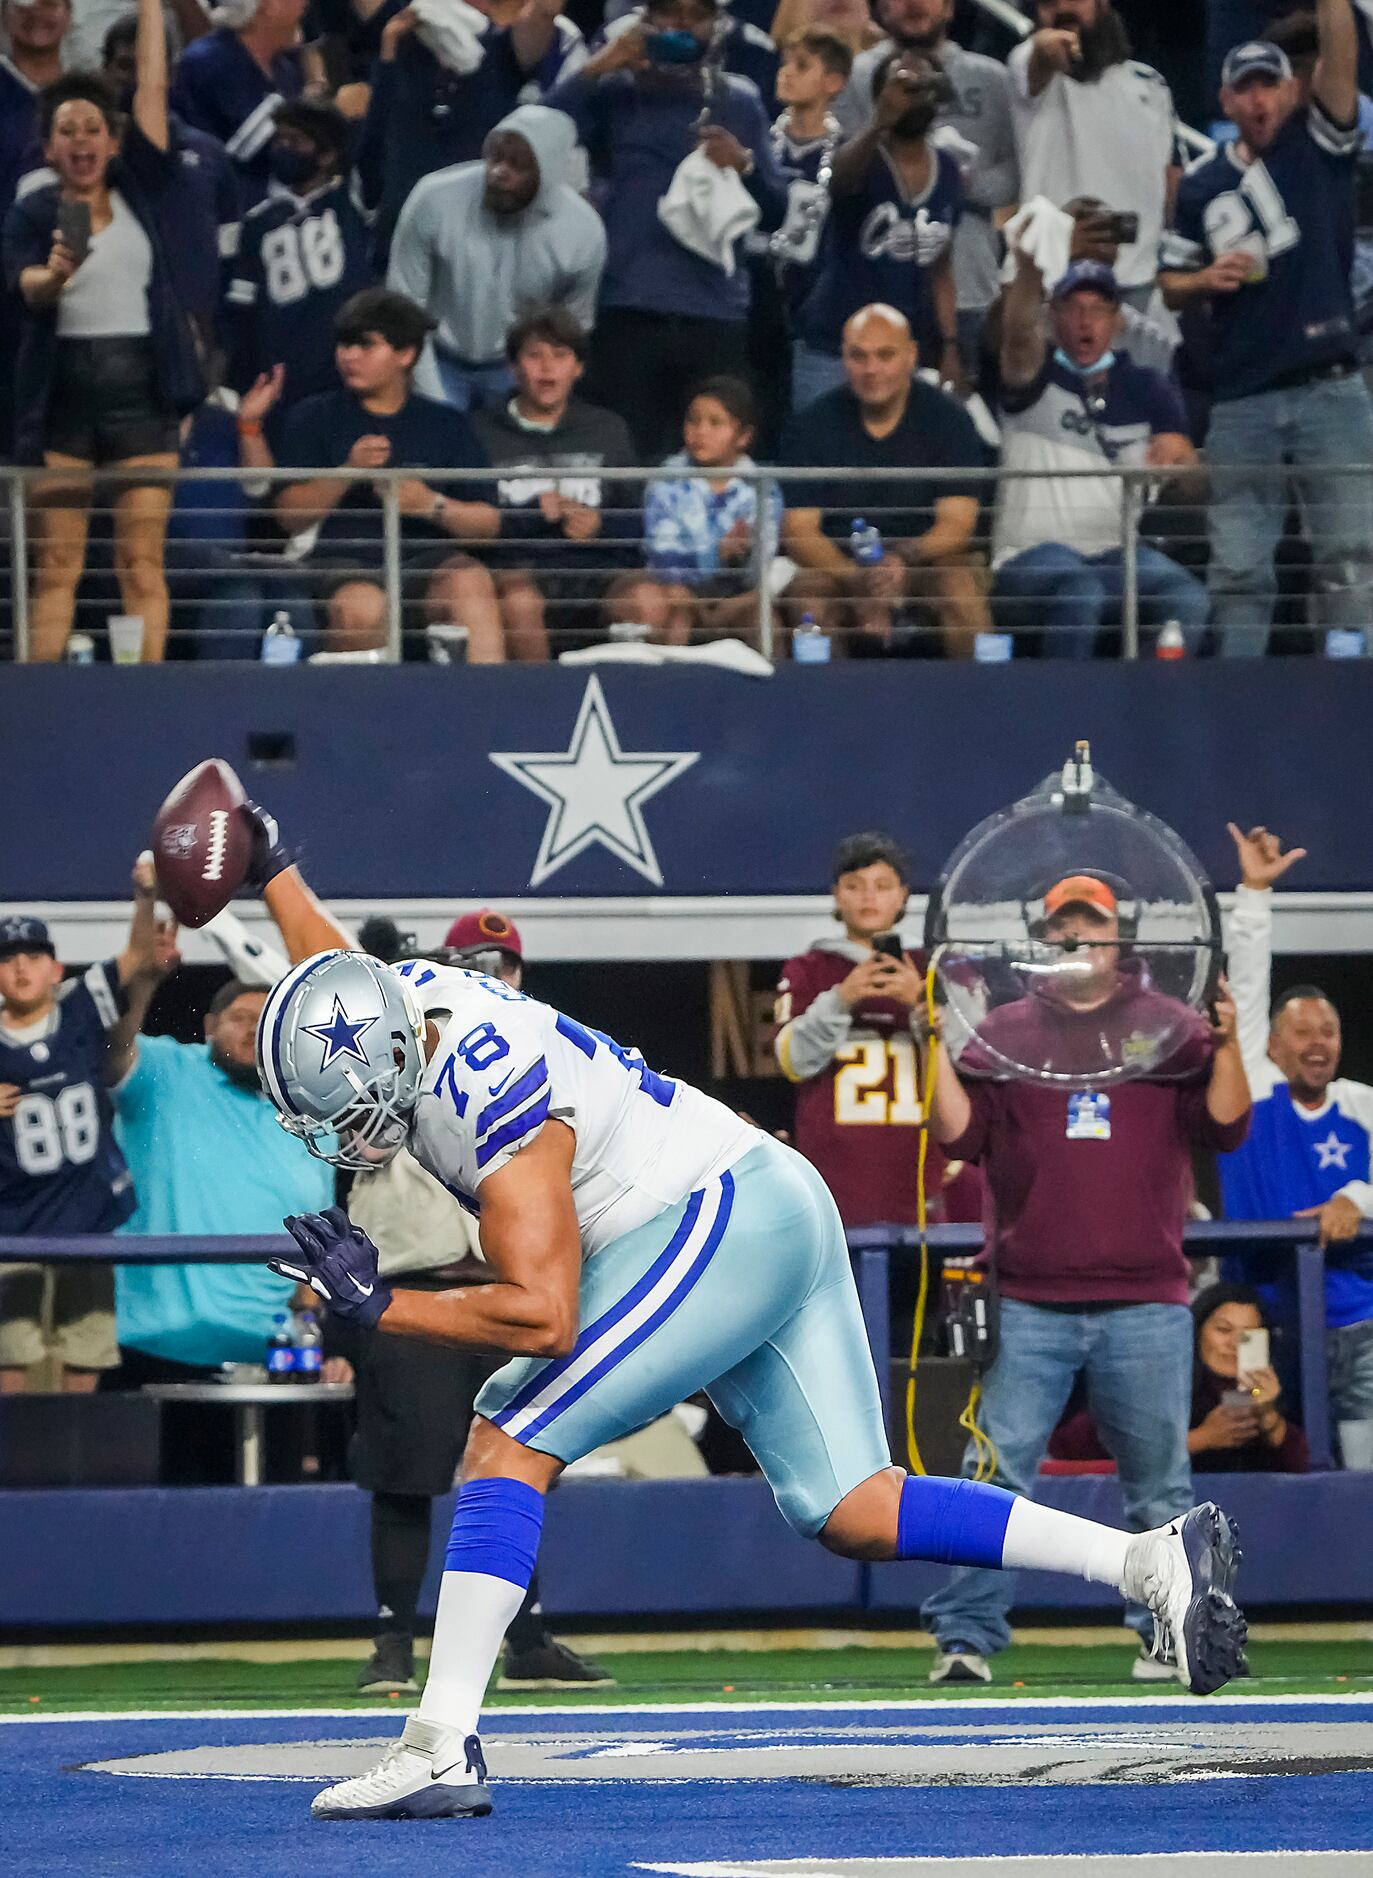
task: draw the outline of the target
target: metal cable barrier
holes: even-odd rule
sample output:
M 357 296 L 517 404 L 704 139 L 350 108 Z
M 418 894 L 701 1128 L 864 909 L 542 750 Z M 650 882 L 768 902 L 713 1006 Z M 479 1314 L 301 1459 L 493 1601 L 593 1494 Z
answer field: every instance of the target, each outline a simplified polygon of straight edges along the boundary
M 1250 656 L 1266 650 L 1363 655 L 1373 614 L 1373 469 L 1349 464 L 1298 480 L 1284 467 L 1081 470 L 1058 476 L 979 470 L 517 468 L 445 472 L 310 470 L 310 484 L 330 493 L 313 517 L 283 506 L 282 489 L 302 485 L 300 470 L 182 469 L 164 477 L 166 520 L 149 519 L 149 472 L 102 472 L 93 490 L 39 470 L 6 470 L 0 526 L 0 658 L 138 663 L 155 659 L 471 663 L 583 659 L 762 658 L 817 662 L 868 657 L 1024 658 Z M 73 556 L 74 510 L 85 524 L 85 550 Z M 933 552 L 923 546 L 938 509 L 942 532 Z
M 1274 1271 L 1295 1279 L 1296 1317 L 1290 1327 L 1298 1350 L 1301 1410 L 1313 1468 L 1331 1466 L 1326 1344 L 1325 1281 L 1326 1252 L 1318 1245 L 1314 1223 L 1306 1219 L 1250 1222 L 1192 1222 L 1185 1228 L 1184 1245 L 1190 1257 L 1203 1258 L 1245 1252 L 1262 1254 L 1275 1261 Z M 292 1252 L 294 1244 L 286 1235 L 203 1237 L 168 1235 L 0 1236 L 0 1263 L 203 1264 L 259 1263 Z M 889 1424 L 892 1361 L 891 1284 L 894 1260 L 908 1262 L 919 1255 L 920 1233 L 912 1226 L 876 1226 L 848 1232 L 861 1305 Z M 925 1237 L 932 1254 L 966 1255 L 982 1250 L 983 1231 L 972 1224 L 929 1227 Z M 1373 1242 L 1373 1226 L 1364 1225 L 1355 1244 L 1363 1248 Z M 1341 1253 L 1337 1247 L 1328 1254 L 1332 1261 Z

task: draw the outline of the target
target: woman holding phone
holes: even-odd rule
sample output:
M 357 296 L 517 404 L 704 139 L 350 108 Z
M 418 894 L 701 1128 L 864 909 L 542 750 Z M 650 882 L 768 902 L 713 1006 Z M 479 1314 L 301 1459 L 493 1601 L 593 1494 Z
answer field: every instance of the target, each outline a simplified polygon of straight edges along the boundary
M 30 655 L 35 661 L 59 659 L 69 636 L 84 559 L 96 471 L 152 471 L 148 479 L 113 484 L 115 562 L 124 610 L 144 620 L 143 660 L 161 660 L 169 618 L 163 547 L 178 451 L 178 421 L 205 396 L 194 345 L 166 266 L 163 219 L 178 183 L 168 124 L 166 39 L 160 0 L 139 0 L 133 116 L 122 135 L 114 101 L 100 80 L 84 75 L 66 76 L 40 94 L 39 119 L 45 157 L 57 180 L 20 198 L 5 219 L 3 243 L 6 281 L 19 292 L 24 315 L 17 374 L 16 455 L 53 472 L 34 487 L 35 579 L 30 611 Z

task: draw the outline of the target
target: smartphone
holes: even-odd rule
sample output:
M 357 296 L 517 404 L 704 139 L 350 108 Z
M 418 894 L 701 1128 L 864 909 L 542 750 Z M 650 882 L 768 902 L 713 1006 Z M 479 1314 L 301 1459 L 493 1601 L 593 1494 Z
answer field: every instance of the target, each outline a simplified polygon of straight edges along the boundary
M 1270 1341 L 1268 1329 L 1262 1328 L 1243 1330 L 1238 1337 L 1238 1358 L 1237 1369 L 1240 1376 L 1251 1375 L 1270 1366 Z
M 89 252 L 92 230 L 90 205 L 83 201 L 64 201 L 59 202 L 57 218 L 58 231 L 64 244 L 78 263 L 84 260 Z
M 874 953 L 900 962 L 904 957 L 904 949 L 899 934 L 893 930 L 877 934 L 873 940 Z
M 1110 238 L 1120 246 L 1130 245 L 1136 242 L 1139 236 L 1139 217 L 1137 213 L 1113 211 L 1109 215 L 1110 227 Z

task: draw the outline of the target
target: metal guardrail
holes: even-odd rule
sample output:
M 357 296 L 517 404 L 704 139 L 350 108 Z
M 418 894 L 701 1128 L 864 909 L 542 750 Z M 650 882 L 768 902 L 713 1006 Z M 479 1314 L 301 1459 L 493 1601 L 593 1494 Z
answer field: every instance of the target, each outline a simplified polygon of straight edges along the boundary
M 1325 1336 L 1325 1258 L 1311 1220 L 1246 1222 L 1190 1222 L 1184 1230 L 1184 1247 L 1192 1255 L 1245 1248 L 1292 1249 L 1296 1265 L 1302 1416 L 1313 1467 L 1329 1467 L 1332 1463 Z M 200 1236 L 95 1234 L 64 1236 L 0 1236 L 0 1263 L 202 1264 L 259 1263 L 290 1252 L 294 1243 L 285 1235 Z M 921 1237 L 915 1227 L 880 1225 L 848 1232 L 860 1300 L 886 1414 L 889 1420 L 891 1364 L 890 1282 L 892 1257 L 909 1259 L 918 1252 Z M 926 1237 L 932 1255 L 977 1253 L 985 1243 L 980 1226 L 944 1225 L 930 1228 Z M 1372 1223 L 1361 1228 L 1359 1239 L 1373 1243 Z
M 1168 482 L 1154 469 L 1081 470 L 1051 477 L 977 468 L 931 479 L 980 497 L 982 519 L 966 554 L 932 569 L 914 556 L 903 596 L 883 601 L 872 593 L 871 576 L 850 565 L 827 585 L 823 571 L 797 569 L 770 524 L 751 531 L 741 559 L 711 570 L 646 566 L 638 509 L 623 503 L 650 483 L 701 477 L 661 467 L 605 470 L 422 472 L 426 483 L 467 499 L 494 499 L 502 482 L 537 484 L 580 500 L 590 482 L 619 497 L 620 507 L 601 507 L 601 534 L 586 545 L 505 535 L 495 543 L 408 529 L 400 492 L 415 476 L 402 468 L 367 473 L 379 502 L 354 536 L 337 532 L 316 548 L 288 540 L 271 514 L 271 489 L 302 480 L 301 470 L 190 469 L 173 472 L 174 504 L 164 557 L 172 614 L 171 645 L 188 656 L 259 657 L 267 623 L 280 614 L 296 642 L 285 649 L 383 661 L 429 656 L 440 664 L 464 656 L 542 657 L 611 640 L 745 640 L 769 659 L 787 656 L 806 612 L 814 615 L 839 656 L 886 652 L 969 651 L 978 632 L 993 635 L 978 656 L 1033 650 L 1048 656 L 1084 656 L 1095 640 L 1079 623 L 1083 598 L 1059 570 L 1015 580 L 995 557 L 994 509 L 1027 486 L 1068 481 L 1095 484 L 1097 517 L 1118 512 L 1119 565 L 1104 575 L 1103 626 L 1126 659 L 1138 659 L 1169 615 L 1157 581 L 1186 598 L 1184 629 L 1194 651 L 1207 616 L 1208 511 L 1205 467 Z M 1247 482 L 1271 488 L 1268 519 L 1280 542 L 1272 579 L 1280 626 L 1354 629 L 1340 649 L 1358 652 L 1373 621 L 1373 544 L 1340 544 L 1328 513 L 1296 502 L 1289 471 L 1247 469 Z M 42 470 L 4 470 L 13 656 L 24 661 L 34 652 L 41 612 L 49 657 L 62 645 L 44 592 Z M 864 520 L 890 541 L 911 533 L 911 470 L 878 470 L 854 478 L 836 468 L 753 468 L 729 473 L 757 489 L 757 511 L 770 518 L 777 494 L 840 482 L 863 490 Z M 123 612 L 110 543 L 113 497 L 121 485 L 147 483 L 147 473 L 115 472 L 100 477 L 70 655 L 94 656 L 110 618 Z M 429 582 L 439 561 L 466 556 L 491 573 L 500 620 L 496 633 L 444 616 L 445 590 Z M 376 591 L 376 623 L 364 632 L 340 625 L 331 592 L 352 572 Z M 1266 573 L 1247 567 L 1236 578 L 1252 585 L 1252 602 L 1241 600 L 1239 635 L 1266 637 L 1275 617 Z M 311 480 L 357 482 L 353 470 L 310 471 Z M 1373 467 L 1348 464 L 1322 475 L 1368 478 Z M 205 485 L 224 487 L 223 505 L 206 506 Z M 525 614 L 516 619 L 512 589 L 523 584 Z M 531 583 L 539 620 L 527 621 Z
M 1257 1247 L 1268 1250 L 1292 1249 L 1296 1270 L 1298 1353 L 1302 1417 L 1313 1469 L 1332 1466 L 1326 1344 L 1325 1255 L 1318 1242 L 1314 1221 L 1279 1220 L 1246 1222 L 1200 1221 L 1186 1225 L 1183 1248 L 1193 1257 Z M 920 1233 L 910 1226 L 877 1226 L 850 1231 L 847 1236 L 853 1257 L 861 1304 L 889 1425 L 892 1351 L 889 1302 L 892 1257 L 913 1258 L 919 1251 Z M 929 1228 L 926 1238 L 932 1255 L 976 1253 L 983 1248 L 983 1230 L 977 1225 L 944 1225 Z M 1372 1223 L 1360 1229 L 1359 1240 L 1373 1242 Z

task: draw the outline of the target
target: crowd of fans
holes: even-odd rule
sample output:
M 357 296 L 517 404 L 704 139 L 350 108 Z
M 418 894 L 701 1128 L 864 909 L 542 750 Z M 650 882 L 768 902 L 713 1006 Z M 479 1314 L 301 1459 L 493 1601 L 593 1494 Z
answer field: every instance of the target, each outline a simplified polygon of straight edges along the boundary
M 254 658 L 273 614 L 299 648 L 365 656 L 387 642 L 383 486 L 399 507 L 406 648 L 423 657 L 426 627 L 445 628 L 473 662 L 528 659 L 611 635 L 674 644 L 757 636 L 761 591 L 776 599 L 777 650 L 801 627 L 835 656 L 969 656 L 1009 632 L 1019 653 L 1082 657 L 1112 644 L 1126 614 L 1167 651 L 1263 652 L 1277 618 L 1279 558 L 1304 564 L 1304 621 L 1358 651 L 1369 623 L 1373 489 L 1343 467 L 1373 461 L 1360 317 L 1370 260 L 1359 242 L 1358 165 L 1373 55 L 1351 0 L 1297 12 L 1268 0 L 1209 0 L 1210 83 L 1197 82 L 1198 20 L 1131 0 L 1035 0 L 1022 39 L 968 0 L 612 0 L 561 14 L 551 0 L 202 0 L 3 0 L 0 93 L 1 334 L 18 367 L 0 391 L 0 456 L 45 471 L 30 484 L 29 657 L 64 656 L 85 575 L 103 564 L 150 660 L 177 653 Z M 176 481 L 177 466 L 226 472 L 221 481 Z M 614 473 L 664 465 L 650 487 Z M 1132 33 L 1169 75 L 1133 56 Z

